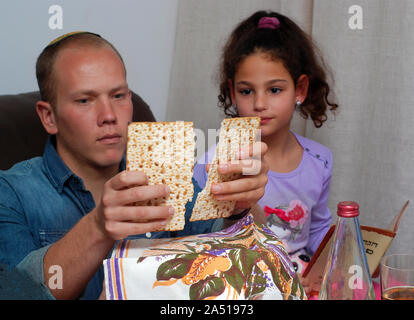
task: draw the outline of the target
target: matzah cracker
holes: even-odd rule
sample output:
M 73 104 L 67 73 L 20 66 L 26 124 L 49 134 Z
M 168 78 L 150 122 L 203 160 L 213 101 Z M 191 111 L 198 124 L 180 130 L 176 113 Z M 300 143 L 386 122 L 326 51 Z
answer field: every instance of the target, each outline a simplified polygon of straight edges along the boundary
M 235 201 L 222 201 L 216 200 L 214 196 L 211 192 L 211 187 L 213 183 L 219 183 L 237 179 L 241 177 L 241 174 L 227 174 L 223 175 L 219 174 L 217 170 L 219 164 L 231 162 L 233 160 L 238 160 L 238 154 L 240 149 L 254 142 L 260 125 L 260 117 L 243 117 L 237 118 L 224 119 L 221 124 L 219 138 L 219 142 L 211 165 L 209 169 L 208 176 L 205 188 L 199 193 L 191 216 L 189 221 L 207 220 L 212 219 L 229 217 L 233 212 L 235 205 Z
M 126 169 L 130 171 L 134 170 L 143 171 L 148 176 L 148 185 L 161 184 L 165 184 L 169 186 L 170 190 L 170 194 L 168 198 L 155 199 L 136 203 L 136 205 L 147 206 L 172 206 L 175 210 L 175 214 L 167 221 L 167 225 L 161 230 L 170 231 L 175 231 L 184 229 L 185 219 L 185 206 L 188 200 L 192 200 L 194 191 L 192 181 L 194 162 L 194 148 L 195 142 L 194 137 L 193 122 L 188 122 L 179 121 L 175 122 L 134 122 L 129 124 L 128 129 L 127 158 Z

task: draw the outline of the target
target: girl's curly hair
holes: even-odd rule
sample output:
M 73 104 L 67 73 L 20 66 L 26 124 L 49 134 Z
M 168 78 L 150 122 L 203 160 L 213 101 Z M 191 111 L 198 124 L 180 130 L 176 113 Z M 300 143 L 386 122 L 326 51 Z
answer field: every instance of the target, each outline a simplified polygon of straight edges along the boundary
M 234 85 L 234 77 L 238 67 L 244 58 L 252 54 L 260 52 L 269 54 L 272 59 L 281 61 L 292 77 L 296 87 L 298 78 L 303 74 L 307 75 L 309 79 L 309 85 L 307 97 L 300 106 L 298 111 L 302 117 L 306 119 L 310 117 L 316 127 L 320 127 L 327 119 L 327 110 L 335 111 L 339 106 L 335 103 L 331 102 L 328 97 L 330 90 L 326 75 L 327 67 L 313 42 L 303 30 L 287 17 L 275 12 L 259 11 L 240 23 L 233 32 L 225 45 L 221 59 L 220 74 L 220 90 L 218 106 L 224 109 L 225 115 L 233 117 L 238 116 L 238 110 L 232 105 L 229 79 Z M 263 17 L 276 17 L 281 24 L 277 29 L 263 28 L 257 28 L 259 20 Z

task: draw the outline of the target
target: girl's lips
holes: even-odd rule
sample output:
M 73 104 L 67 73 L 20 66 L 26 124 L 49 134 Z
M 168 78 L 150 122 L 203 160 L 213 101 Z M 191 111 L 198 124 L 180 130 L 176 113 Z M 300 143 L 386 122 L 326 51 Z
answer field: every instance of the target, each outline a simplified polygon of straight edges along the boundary
M 259 124 L 263 125 L 266 124 L 272 120 L 272 118 L 261 118 L 261 123 Z

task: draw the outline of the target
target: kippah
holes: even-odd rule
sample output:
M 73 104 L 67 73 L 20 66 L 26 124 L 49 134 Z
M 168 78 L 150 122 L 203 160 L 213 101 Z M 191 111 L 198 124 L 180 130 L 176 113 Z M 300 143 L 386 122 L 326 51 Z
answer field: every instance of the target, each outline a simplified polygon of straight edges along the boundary
M 90 34 L 94 35 L 98 37 L 102 37 L 98 34 L 86 31 L 75 31 L 73 32 L 67 33 L 63 35 L 59 36 L 59 37 L 51 41 L 46 47 L 47 48 L 56 44 L 65 39 L 74 35 L 83 34 Z

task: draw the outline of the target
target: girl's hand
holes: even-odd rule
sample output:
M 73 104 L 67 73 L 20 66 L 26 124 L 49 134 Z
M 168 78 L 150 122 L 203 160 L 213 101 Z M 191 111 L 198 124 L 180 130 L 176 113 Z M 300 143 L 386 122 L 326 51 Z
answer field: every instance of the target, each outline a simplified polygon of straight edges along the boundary
M 213 184 L 211 190 L 217 200 L 229 200 L 236 201 L 236 209 L 243 209 L 250 208 L 260 200 L 263 197 L 268 179 L 267 175 L 269 168 L 264 156 L 267 151 L 267 145 L 263 142 L 256 142 L 250 145 L 248 149 L 243 149 L 240 154 L 238 163 L 221 164 L 218 169 L 219 174 L 241 173 L 242 177 L 238 179 L 231 181 Z

